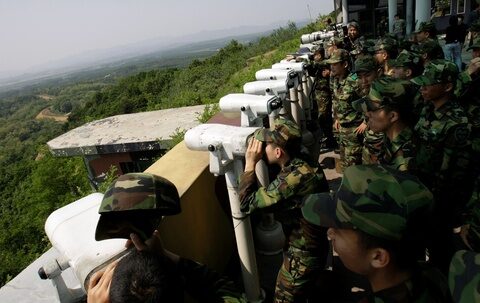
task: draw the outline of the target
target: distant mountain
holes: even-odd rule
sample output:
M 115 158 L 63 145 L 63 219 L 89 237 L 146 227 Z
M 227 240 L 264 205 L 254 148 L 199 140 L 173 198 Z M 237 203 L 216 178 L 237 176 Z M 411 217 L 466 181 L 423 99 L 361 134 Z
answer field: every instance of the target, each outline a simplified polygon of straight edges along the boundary
M 44 81 L 56 78 L 75 77 L 74 73 L 82 73 L 102 70 L 117 69 L 121 66 L 126 67 L 131 64 L 138 64 L 150 59 L 165 59 L 165 66 L 169 66 L 168 60 L 173 58 L 192 57 L 196 55 L 203 57 L 213 53 L 233 38 L 243 43 L 249 42 L 269 33 L 275 29 L 286 25 L 288 21 L 280 21 L 267 25 L 234 27 L 227 29 L 200 32 L 179 37 L 171 37 L 165 36 L 143 41 L 105 49 L 87 51 L 76 56 L 64 58 L 36 66 L 27 72 L 6 72 L 0 72 L 0 93 L 13 89 L 19 89 L 25 86 L 38 84 Z M 301 21 L 296 24 L 302 27 L 308 21 Z M 180 60 L 175 60 L 178 64 Z

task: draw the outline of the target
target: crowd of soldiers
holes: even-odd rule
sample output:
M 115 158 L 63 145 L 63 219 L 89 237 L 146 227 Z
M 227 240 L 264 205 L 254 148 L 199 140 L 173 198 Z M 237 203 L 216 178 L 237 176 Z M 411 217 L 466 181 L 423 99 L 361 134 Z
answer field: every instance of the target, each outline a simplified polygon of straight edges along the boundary
M 295 123 L 280 117 L 271 129 L 258 129 L 249 140 L 245 156 L 245 169 L 239 180 L 239 195 L 242 212 L 249 216 L 267 209 L 274 211 L 288 237 L 272 300 L 276 302 L 476 302 L 480 297 L 480 221 L 480 91 L 480 38 L 476 38 L 468 49 L 472 51 L 472 59 L 461 72 L 453 62 L 445 60 L 432 23 L 422 23 L 415 35 L 415 41 L 399 40 L 387 34 L 376 41 L 361 38 L 358 23 L 349 23 L 347 38 L 334 37 L 315 50 L 309 69 L 311 75 L 315 75 L 314 98 L 318 106 L 318 124 L 324 136 L 323 144 L 326 148 L 339 149 L 343 177 L 339 188 L 331 193 L 324 172 L 315 160 L 303 152 L 301 128 Z M 184 298 L 178 292 L 191 291 L 202 302 L 246 302 L 244 298 L 229 281 L 212 273 L 204 266 L 178 257 L 160 246 L 160 235 L 156 233 L 145 243 L 132 233 L 130 242 L 140 251 L 148 251 L 151 246 L 159 245 L 155 252 L 167 260 L 154 268 L 169 268 L 168 273 L 152 273 L 152 266 L 133 261 L 150 256 L 136 253 L 92 277 L 89 293 L 89 302 L 158 302 L 153 295 L 170 302 L 181 302 Z M 267 187 L 260 186 L 256 179 L 255 166 L 262 159 L 279 172 Z M 132 204 L 127 190 L 112 184 L 112 194 L 118 194 L 117 205 L 108 210 L 122 209 L 122 199 L 128 207 L 151 207 L 138 199 Z M 166 276 L 161 282 L 150 282 L 156 274 Z M 129 299 L 112 299 L 116 292 Z M 120 275 L 128 278 L 119 286 Z M 352 287 L 363 290 L 352 292 Z

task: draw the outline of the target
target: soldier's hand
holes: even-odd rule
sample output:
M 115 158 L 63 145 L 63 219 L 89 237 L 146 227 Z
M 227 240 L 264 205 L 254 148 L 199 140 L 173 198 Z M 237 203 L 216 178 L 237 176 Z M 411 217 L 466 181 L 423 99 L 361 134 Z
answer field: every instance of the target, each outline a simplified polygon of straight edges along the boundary
M 110 303 L 109 296 L 109 290 L 113 274 L 115 268 L 119 261 L 115 261 L 106 266 L 105 270 L 96 272 L 90 279 L 87 294 L 87 303 Z
M 333 126 L 333 128 L 337 131 L 339 131 L 340 127 L 340 124 L 338 120 L 335 120 Z
M 479 71 L 480 67 L 480 57 L 479 57 L 472 59 L 469 64 L 466 71 L 467 71 L 468 74 L 471 75 Z
M 357 134 L 363 134 L 366 130 L 368 126 L 365 122 L 363 122 L 353 131 Z
M 470 244 L 469 243 L 467 238 L 468 232 L 470 225 L 468 224 L 464 225 L 462 225 L 460 232 L 460 236 L 466 246 L 471 250 L 473 250 Z
M 245 172 L 250 171 L 254 171 L 256 163 L 261 159 L 264 151 L 263 148 L 263 142 L 258 140 L 255 138 L 251 138 L 249 141 L 247 149 L 245 155 Z

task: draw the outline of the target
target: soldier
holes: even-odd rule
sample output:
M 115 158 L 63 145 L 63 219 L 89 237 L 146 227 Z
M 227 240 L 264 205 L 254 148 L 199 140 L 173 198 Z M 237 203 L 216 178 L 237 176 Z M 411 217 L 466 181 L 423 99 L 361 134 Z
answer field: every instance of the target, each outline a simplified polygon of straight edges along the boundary
M 365 56 L 356 60 L 355 63 L 355 72 L 359 79 L 360 85 L 360 89 L 359 95 L 363 97 L 363 96 L 367 95 L 374 80 L 382 76 L 382 71 L 376 60 L 372 57 Z M 376 133 L 370 129 L 368 129 L 364 134 L 364 138 L 362 150 L 362 164 L 371 164 L 378 163 L 377 160 L 380 154 L 383 137 L 383 133 Z
M 435 269 L 417 261 L 418 250 L 425 238 L 424 218 L 428 215 L 432 202 L 432 194 L 416 177 L 385 166 L 375 165 L 361 165 L 349 167 L 345 170 L 341 185 L 335 195 L 325 194 L 315 194 L 307 196 L 302 211 L 304 218 L 311 223 L 328 228 L 328 234 L 332 242 L 333 248 L 346 268 L 367 278 L 371 287 L 371 293 L 367 290 L 363 299 L 357 302 L 450 302 L 445 278 Z
M 418 29 L 414 34 L 415 34 L 417 43 L 422 43 L 426 40 L 430 38 L 431 39 L 437 40 L 437 31 L 434 23 L 430 21 L 428 22 L 421 22 Z
M 299 157 L 301 137 L 300 127 L 290 120 L 276 119 L 274 130 L 261 129 L 255 132 L 253 138 L 250 139 L 245 156 L 245 172 L 240 176 L 239 195 L 242 211 L 249 214 L 258 209 L 269 207 L 283 211 L 283 215 L 291 220 L 291 226 L 284 226 L 289 242 L 288 249 L 284 254 L 284 259 L 278 274 L 274 298 L 274 302 L 302 302 L 305 298 L 305 291 L 314 280 L 314 275 L 323 269 L 328 251 L 328 242 L 326 238 L 326 229 L 320 229 L 303 220 L 300 211 L 302 199 L 305 195 L 316 192 L 328 192 L 328 184 L 322 170 L 313 168 Z M 279 166 L 281 170 L 275 179 L 266 187 L 258 187 L 255 175 L 255 165 L 261 158 L 265 154 L 269 164 L 274 164 Z
M 87 303 L 95 303 L 170 302 L 183 302 L 185 291 L 200 302 L 219 302 L 242 303 L 246 302 L 241 293 L 231 281 L 210 270 L 206 266 L 181 257 L 163 248 L 157 227 L 162 215 L 172 215 L 180 212 L 180 200 L 176 187 L 169 181 L 161 177 L 145 173 L 130 173 L 118 177 L 108 188 L 101 203 L 99 211 L 100 219 L 97 225 L 95 237 L 99 240 L 114 238 L 128 238 L 127 247 L 135 246 L 136 250 L 131 251 L 119 261 L 112 262 L 103 270 L 97 272 L 90 278 Z
M 413 50 L 419 54 L 422 60 L 423 66 L 427 65 L 430 61 L 438 59 L 444 59 L 444 53 L 442 48 L 438 42 L 438 40 L 430 39 L 426 39 L 421 43 L 413 47 Z
M 387 62 L 389 66 L 393 71 L 391 76 L 396 79 L 409 80 L 419 75 L 423 72 L 423 67 L 421 64 L 419 56 L 412 52 L 406 50 L 402 50 L 404 51 L 400 52 L 396 59 L 391 59 Z
M 367 96 L 353 103 L 354 108 L 365 113 L 368 118 L 368 126 L 371 131 L 384 134 L 379 159 L 380 163 L 402 171 L 407 171 L 411 162 L 415 156 L 415 149 L 412 140 L 413 133 L 412 128 L 414 124 L 412 120 L 413 100 L 415 93 L 413 85 L 408 81 L 389 78 L 382 78 L 374 81 Z
M 333 52 L 337 49 L 343 49 L 343 41 L 341 38 L 337 37 L 332 37 L 332 38 L 325 42 L 325 57 L 328 58 L 330 57 Z
M 431 261 L 435 264 L 445 273 L 448 269 L 449 262 L 453 254 L 452 239 L 452 229 L 460 225 L 459 214 L 463 209 L 471 191 L 469 171 L 470 147 L 469 138 L 470 130 L 465 112 L 455 100 L 454 91 L 458 74 L 458 69 L 454 63 L 444 60 L 436 60 L 426 66 L 423 74 L 411 80 L 415 84 L 419 85 L 422 96 L 427 103 L 422 110 L 419 120 L 415 127 L 418 151 L 415 163 L 416 167 L 415 172 L 433 193 L 435 202 L 432 229 L 431 243 L 429 249 Z
M 333 95 L 334 129 L 338 131 L 340 136 L 340 153 L 342 170 L 351 165 L 361 164 L 363 135 L 367 126 L 364 122 L 363 115 L 357 112 L 352 108 L 351 103 L 359 98 L 358 92 L 359 88 L 358 79 L 356 75 L 349 72 L 349 63 L 350 59 L 347 51 L 341 49 L 335 51 L 326 63 L 330 64 L 332 77 L 331 88 Z
M 474 186 L 472 195 L 467 205 L 463 219 L 463 224 L 461 230 L 461 236 L 468 248 L 480 253 L 480 72 L 474 71 L 480 63 L 480 38 L 476 38 L 472 45 L 467 49 L 472 50 L 472 60 L 465 72 L 469 74 L 472 80 L 466 90 L 458 100 L 465 110 L 471 126 L 472 158 L 472 167 L 474 168 L 472 173 L 476 180 Z
M 318 110 L 318 121 L 323 134 L 323 140 L 322 138 L 323 147 L 327 149 L 335 148 L 337 144 L 333 135 L 332 101 L 332 96 L 330 88 L 330 66 L 323 61 L 323 57 L 318 57 L 314 57 L 314 62 L 308 69 L 309 75 L 313 75 L 315 79 L 313 84 L 314 90 L 312 90 L 313 98 L 316 102 Z
M 391 76 L 393 72 L 391 68 L 390 68 L 388 64 L 388 60 L 396 58 L 398 54 L 397 51 L 397 46 L 395 40 L 388 38 L 384 38 L 377 41 L 374 47 L 375 54 L 374 57 L 377 62 L 383 69 L 383 75 L 387 76 Z

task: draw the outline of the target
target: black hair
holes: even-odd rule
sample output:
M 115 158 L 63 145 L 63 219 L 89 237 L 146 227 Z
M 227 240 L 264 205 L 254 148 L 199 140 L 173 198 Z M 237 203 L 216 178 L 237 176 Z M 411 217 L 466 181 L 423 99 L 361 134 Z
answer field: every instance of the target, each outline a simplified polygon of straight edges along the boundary
M 391 263 L 401 270 L 410 270 L 416 267 L 417 263 L 421 257 L 420 255 L 424 245 L 420 242 L 413 239 L 404 239 L 399 241 L 387 240 L 372 236 L 362 231 L 358 230 L 360 243 L 365 249 L 382 248 L 389 252 Z
M 135 250 L 119 261 L 114 271 L 110 287 L 109 297 L 111 303 L 133 303 L 148 302 L 152 303 L 161 302 L 183 302 L 183 284 L 181 279 L 176 270 L 175 264 L 167 257 L 149 252 L 140 252 Z

